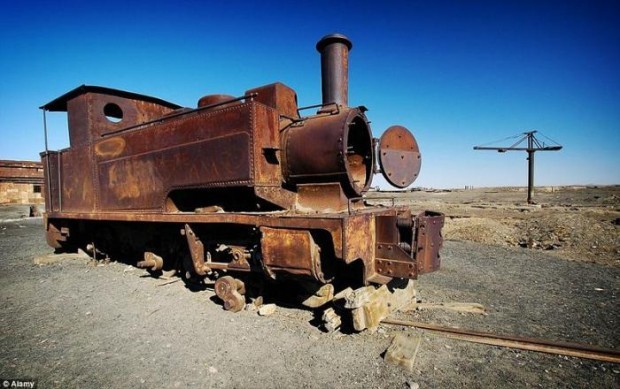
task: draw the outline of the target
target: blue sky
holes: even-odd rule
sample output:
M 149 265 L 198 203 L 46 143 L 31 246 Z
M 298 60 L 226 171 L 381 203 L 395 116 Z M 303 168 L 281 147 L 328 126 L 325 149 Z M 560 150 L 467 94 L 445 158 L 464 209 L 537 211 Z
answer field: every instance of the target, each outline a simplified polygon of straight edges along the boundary
M 36 160 L 44 147 L 41 112 L 38 107 L 82 84 L 99 85 L 155 96 L 184 106 L 195 107 L 201 95 L 223 93 L 240 96 L 248 89 L 279 80 L 297 90 L 300 106 L 320 103 L 320 66 L 315 44 L 324 35 L 338 31 L 354 41 L 350 57 L 350 105 L 366 105 L 375 137 L 392 124 L 404 125 L 415 134 L 422 152 L 422 171 L 414 186 L 446 188 L 473 186 L 527 185 L 525 152 L 498 153 L 473 151 L 473 146 L 534 129 L 564 145 L 563 151 L 536 153 L 536 185 L 620 184 L 620 1 L 362 1 L 272 2 L 186 1 L 162 2 L 120 1 L 24 1 L 4 2 L 0 16 L 0 159 Z M 55 149 L 68 146 L 65 114 L 49 113 L 50 148 Z

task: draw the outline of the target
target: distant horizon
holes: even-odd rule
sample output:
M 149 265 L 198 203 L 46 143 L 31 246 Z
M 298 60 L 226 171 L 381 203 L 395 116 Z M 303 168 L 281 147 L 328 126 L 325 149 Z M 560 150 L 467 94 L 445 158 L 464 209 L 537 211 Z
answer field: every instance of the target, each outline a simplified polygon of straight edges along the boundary
M 384 182 L 384 186 L 376 185 L 374 178 L 369 189 L 370 190 L 380 187 L 380 191 L 399 192 L 408 192 L 417 190 L 434 189 L 448 189 L 455 190 L 459 189 L 468 190 L 482 189 L 505 188 L 520 188 L 527 189 L 527 184 L 521 185 L 502 185 L 480 186 L 466 185 L 470 188 L 465 188 L 465 186 L 457 187 L 436 187 L 420 186 L 413 184 L 409 187 L 401 189 L 391 186 Z M 573 187 L 597 187 L 620 186 L 620 182 L 617 183 L 605 184 L 590 183 L 586 184 L 565 184 L 557 185 L 535 184 L 534 189 L 538 188 Z M 39 160 L 17 160 L 3 159 L 0 155 L 0 162 L 42 162 Z M 380 174 L 375 174 L 375 178 L 380 178 Z
M 527 190 L 527 185 L 521 186 L 515 186 L 511 185 L 503 186 L 484 186 L 467 188 L 463 187 L 422 187 L 413 185 L 412 187 L 403 189 L 393 188 L 389 188 L 381 189 L 382 192 L 409 192 L 418 190 L 435 189 L 446 190 L 444 189 L 455 190 L 465 190 L 488 189 L 493 189 L 497 188 L 506 189 L 522 189 Z M 534 191 L 538 188 L 579 188 L 602 187 L 620 186 L 620 183 L 616 184 L 579 184 L 557 185 L 534 185 Z M 377 187 L 371 185 L 371 189 L 372 189 Z

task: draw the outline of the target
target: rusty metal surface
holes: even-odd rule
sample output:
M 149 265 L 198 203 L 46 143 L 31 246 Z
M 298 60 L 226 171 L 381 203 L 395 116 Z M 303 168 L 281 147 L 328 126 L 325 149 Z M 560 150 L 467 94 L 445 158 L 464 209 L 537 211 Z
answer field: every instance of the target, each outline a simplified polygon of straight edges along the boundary
M 218 109 L 225 108 L 241 104 L 241 102 L 236 100 L 234 96 L 222 94 L 214 94 L 212 95 L 206 95 L 199 99 L 197 106 L 200 108 L 209 107 L 214 107 L 211 109 Z
M 139 268 L 143 268 L 148 269 L 153 272 L 159 271 L 163 269 L 163 265 L 164 263 L 163 258 L 151 252 L 145 252 L 143 261 L 140 261 L 135 265 Z
M 336 183 L 327 183 L 323 184 L 305 184 L 298 185 L 298 193 L 297 200 L 295 204 L 295 211 L 302 213 L 327 213 L 342 212 L 348 209 L 349 202 L 340 185 Z
M 100 136 L 158 118 L 174 111 L 167 105 L 161 105 L 150 101 L 131 99 L 117 95 L 109 95 L 91 92 L 86 92 L 66 102 L 67 107 L 69 130 L 69 136 L 71 147 L 89 144 L 97 140 Z
M 255 101 L 265 105 L 277 111 L 281 116 L 294 119 L 299 119 L 297 100 L 297 96 L 294 90 L 287 86 L 279 82 L 256 88 L 251 89 L 245 92 L 245 96 L 256 95 L 253 99 Z
M 372 172 L 374 164 L 374 158 L 372 150 L 372 137 L 369 124 L 362 110 L 355 108 L 344 108 L 333 114 L 319 115 L 308 119 L 289 128 L 283 132 L 283 154 L 283 173 L 286 180 L 292 183 L 339 182 L 350 196 L 358 196 L 369 188 L 372 178 Z
M 440 250 L 443 244 L 443 239 L 441 231 L 444 223 L 444 215 L 434 212 L 426 211 L 418 215 L 419 225 L 417 231 L 416 245 L 417 249 L 416 257 L 418 258 L 418 272 L 422 274 L 438 270 L 440 266 Z
M 317 43 L 316 48 L 321 54 L 322 93 L 322 98 L 323 104 L 335 103 L 339 105 L 348 106 L 348 55 L 349 51 L 352 47 L 352 43 L 346 36 L 339 34 L 332 34 L 324 37 Z
M 511 348 L 552 354 L 564 356 L 569 356 L 613 363 L 620 364 L 620 353 L 618 350 L 599 347 L 586 344 L 571 343 L 558 341 L 552 341 L 528 337 L 499 335 L 494 333 L 487 333 L 452 327 L 449 327 L 426 323 L 392 318 L 384 318 L 381 323 L 403 326 L 415 327 L 419 329 L 429 330 L 443 334 L 450 338 L 495 346 Z
M 196 274 L 203 276 L 210 272 L 211 268 L 205 263 L 205 253 L 204 246 L 200 239 L 196 235 L 189 225 L 186 223 L 182 232 L 186 237 L 189 248 L 194 270 Z
M 421 156 L 417 142 L 414 137 L 405 127 L 399 126 L 390 126 L 381 137 L 378 150 L 378 158 L 384 178 L 391 184 L 399 188 L 404 188 L 413 183 L 418 176 L 421 166 Z
M 224 276 L 217 280 L 214 287 L 216 294 L 224 303 L 224 308 L 233 312 L 237 312 L 243 309 L 245 302 L 243 295 L 245 292 L 245 286 L 243 282 L 230 276 Z
M 252 149 L 252 131 L 250 118 L 253 112 L 251 103 L 212 112 L 204 112 L 183 118 L 176 118 L 160 124 L 106 138 L 95 145 L 95 154 L 97 158 L 101 208 L 106 209 L 162 209 L 166 194 L 176 188 L 195 187 L 216 187 L 242 185 L 251 183 L 253 178 L 253 153 L 247 152 Z M 242 154 L 236 150 L 247 150 Z
M 320 255 L 320 250 L 309 231 L 285 229 L 278 229 L 263 227 L 260 230 L 262 234 L 261 243 L 264 264 L 270 271 L 274 272 L 285 270 L 289 273 L 310 276 L 322 282 L 326 282 L 321 268 Z
M 413 261 L 401 261 L 389 260 L 378 258 L 376 261 L 376 271 L 380 274 L 389 277 L 393 277 L 415 279 L 417 274 L 416 265 Z

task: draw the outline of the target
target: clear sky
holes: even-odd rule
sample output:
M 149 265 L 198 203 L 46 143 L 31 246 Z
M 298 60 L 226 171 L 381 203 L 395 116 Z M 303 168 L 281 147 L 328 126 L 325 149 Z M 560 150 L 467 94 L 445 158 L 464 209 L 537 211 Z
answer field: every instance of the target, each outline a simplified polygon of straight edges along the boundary
M 354 42 L 350 57 L 350 105 L 366 105 L 375 137 L 392 124 L 404 125 L 416 135 L 423 158 L 421 174 L 414 186 L 445 188 L 476 186 L 527 185 L 526 152 L 473 151 L 473 146 L 534 129 L 564 145 L 563 151 L 536 153 L 536 185 L 591 184 L 620 184 L 620 1 L 341 1 L 142 1 L 21 1 L 2 2 L 0 19 L 0 159 L 37 160 L 44 145 L 40 106 L 82 84 L 106 86 L 153 96 L 194 108 L 201 95 L 222 93 L 240 96 L 249 88 L 280 81 L 297 90 L 300 106 L 320 103 L 320 62 L 314 45 L 322 36 L 335 31 L 346 35 Z M 51 150 L 68 146 L 65 113 L 48 113 Z

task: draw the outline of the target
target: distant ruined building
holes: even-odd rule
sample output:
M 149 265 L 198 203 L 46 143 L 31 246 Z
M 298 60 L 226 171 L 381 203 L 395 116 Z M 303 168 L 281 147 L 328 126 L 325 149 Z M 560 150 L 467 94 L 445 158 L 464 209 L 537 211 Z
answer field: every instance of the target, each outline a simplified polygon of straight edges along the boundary
M 40 204 L 44 203 L 44 184 L 43 167 L 41 162 L 0 160 L 0 204 Z

